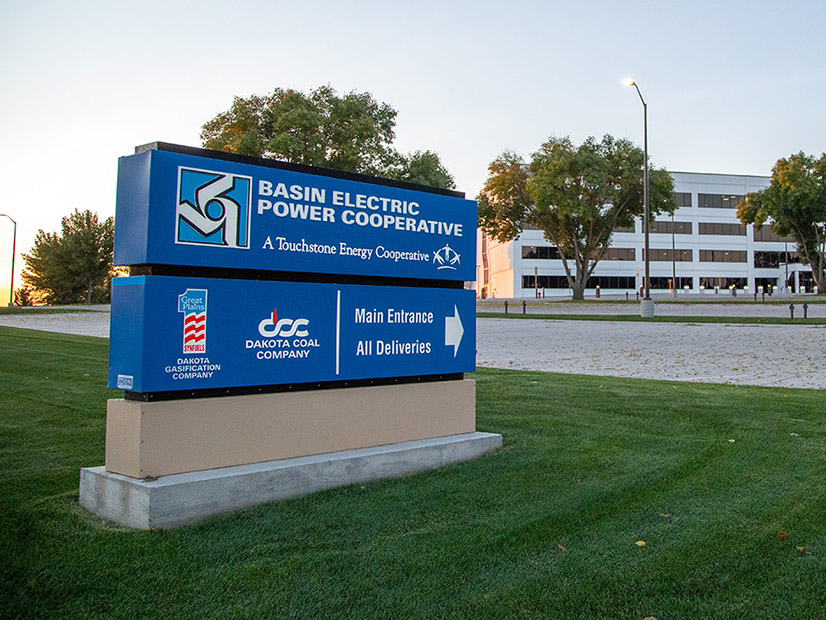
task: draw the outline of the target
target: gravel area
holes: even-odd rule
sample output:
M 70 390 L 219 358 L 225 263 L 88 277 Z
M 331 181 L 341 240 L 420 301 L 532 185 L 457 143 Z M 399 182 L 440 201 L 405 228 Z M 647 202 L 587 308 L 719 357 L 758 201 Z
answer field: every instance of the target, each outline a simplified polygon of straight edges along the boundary
M 479 366 L 595 375 L 659 379 L 678 381 L 826 389 L 826 326 L 613 322 L 609 321 L 477 319 L 477 362 Z M 110 334 L 108 306 L 92 307 L 95 312 L 0 315 L 0 325 L 105 338 Z M 686 305 L 660 304 L 656 313 L 664 315 L 666 309 L 683 315 L 714 314 L 721 316 L 747 316 L 756 306 L 709 304 Z M 557 308 L 566 306 L 577 312 L 596 313 L 594 309 L 637 312 L 639 307 L 620 304 L 555 304 L 553 313 L 564 313 Z M 826 305 L 811 305 L 810 316 L 823 316 L 811 312 L 812 308 L 826 314 Z M 757 307 L 765 310 L 778 308 L 766 305 Z
M 0 315 L 0 325 L 42 331 L 49 331 L 77 335 L 109 338 L 109 323 L 110 315 L 108 306 L 95 307 L 91 306 L 92 311 L 84 312 L 48 313 L 32 311 L 31 313 Z
M 596 375 L 657 379 L 677 381 L 826 389 L 826 327 L 820 326 L 613 322 L 607 321 L 477 319 L 477 362 L 478 366 Z

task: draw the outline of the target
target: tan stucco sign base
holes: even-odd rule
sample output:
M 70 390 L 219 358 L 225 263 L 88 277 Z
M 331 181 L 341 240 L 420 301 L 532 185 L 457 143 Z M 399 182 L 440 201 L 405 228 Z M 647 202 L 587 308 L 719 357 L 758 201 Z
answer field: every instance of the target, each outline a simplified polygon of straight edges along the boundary
M 154 402 L 108 400 L 107 412 L 105 470 L 109 472 L 140 479 L 304 456 L 322 454 L 475 432 L 475 381 L 466 380 L 409 384 Z

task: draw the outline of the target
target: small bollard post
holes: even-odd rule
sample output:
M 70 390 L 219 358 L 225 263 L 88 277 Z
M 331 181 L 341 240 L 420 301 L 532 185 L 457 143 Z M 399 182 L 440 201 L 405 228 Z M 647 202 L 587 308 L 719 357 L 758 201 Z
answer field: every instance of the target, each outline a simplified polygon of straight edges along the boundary
M 628 301 L 629 299 L 629 294 L 626 290 L 625 296 L 625 300 Z
M 803 307 L 804 315 L 804 319 L 808 318 L 807 316 L 808 304 L 804 302 Z
M 505 314 L 508 314 L 508 305 L 509 305 L 507 300 L 504 301 L 504 306 Z
M 755 290 L 754 295 L 754 300 L 756 303 L 757 299 L 757 293 Z
M 794 317 L 794 304 L 790 304 L 789 306 L 790 312 L 790 317 L 793 321 Z
M 527 305 L 525 300 L 522 301 L 522 306 L 523 314 L 526 314 L 526 305 Z

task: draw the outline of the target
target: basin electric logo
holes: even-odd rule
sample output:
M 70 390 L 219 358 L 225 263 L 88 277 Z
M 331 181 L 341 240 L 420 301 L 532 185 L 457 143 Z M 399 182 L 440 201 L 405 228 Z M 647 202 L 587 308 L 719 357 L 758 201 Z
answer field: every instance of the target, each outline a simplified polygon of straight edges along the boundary
M 434 253 L 434 263 L 438 265 L 437 270 L 447 269 L 456 270 L 456 265 L 460 265 L 460 255 L 446 244 L 445 246 Z
M 183 354 L 206 353 L 207 293 L 206 289 L 187 289 L 184 293 L 178 296 L 178 312 L 184 313 L 183 336 Z
M 278 319 L 277 310 L 273 309 L 272 315 L 266 318 L 259 323 L 258 331 L 262 337 L 288 337 L 297 336 L 305 339 L 308 335 L 307 329 L 302 329 L 307 326 L 309 322 L 307 318 L 292 319 L 284 318 Z
M 176 232 L 175 243 L 242 249 L 249 249 L 251 198 L 252 177 L 179 167 L 176 209 Z

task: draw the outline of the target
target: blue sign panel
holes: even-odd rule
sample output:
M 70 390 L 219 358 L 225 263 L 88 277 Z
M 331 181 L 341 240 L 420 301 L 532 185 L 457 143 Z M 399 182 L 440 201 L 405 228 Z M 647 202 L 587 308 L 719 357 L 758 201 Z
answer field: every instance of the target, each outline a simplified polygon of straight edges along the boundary
M 395 287 L 152 276 L 115 278 L 112 293 L 109 387 L 138 392 L 158 392 L 471 372 L 475 370 L 475 292 L 455 289 Z
M 446 195 L 161 150 L 152 150 L 120 159 L 116 215 L 115 265 L 193 265 L 209 267 L 462 281 L 475 279 L 476 202 Z

